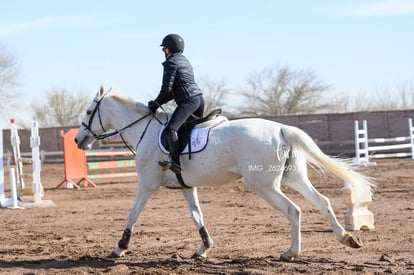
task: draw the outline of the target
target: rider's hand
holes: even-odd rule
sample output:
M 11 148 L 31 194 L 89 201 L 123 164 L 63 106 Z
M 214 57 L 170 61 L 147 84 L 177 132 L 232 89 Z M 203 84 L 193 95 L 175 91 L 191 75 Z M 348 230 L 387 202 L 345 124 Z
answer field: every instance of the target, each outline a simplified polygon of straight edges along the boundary
M 148 102 L 148 107 L 152 113 L 155 113 L 159 106 L 159 104 L 155 101 L 152 100 Z

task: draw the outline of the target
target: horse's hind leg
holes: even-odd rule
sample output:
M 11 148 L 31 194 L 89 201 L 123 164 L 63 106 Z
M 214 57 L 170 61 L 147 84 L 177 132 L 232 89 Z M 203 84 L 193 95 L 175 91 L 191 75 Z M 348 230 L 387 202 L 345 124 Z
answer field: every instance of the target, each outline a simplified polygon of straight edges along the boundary
M 351 234 L 345 231 L 345 230 L 338 221 L 332 208 L 329 199 L 325 196 L 319 193 L 314 187 L 310 181 L 307 174 L 307 168 L 306 163 L 302 156 L 298 154 L 296 157 L 289 160 L 289 166 L 291 169 L 285 173 L 283 179 L 286 184 L 301 194 L 318 209 L 321 213 L 329 222 L 333 229 L 337 239 L 342 243 L 353 248 L 357 248 L 361 247 L 361 244 L 353 238 Z
M 280 256 L 281 260 L 287 261 L 291 261 L 299 257 L 301 250 L 301 236 L 300 227 L 301 209 L 296 205 L 287 197 L 282 192 L 280 188 L 280 180 L 282 175 L 282 171 L 274 171 L 269 173 L 259 172 L 255 172 L 245 176 L 246 184 L 259 196 L 265 200 L 276 209 L 280 211 L 289 221 L 291 225 L 291 245 L 289 249 Z M 276 172 L 279 175 L 275 175 Z
M 197 188 L 192 188 L 183 190 L 183 194 L 187 203 L 190 213 L 192 219 L 197 226 L 202 241 L 200 247 L 194 252 L 193 258 L 201 257 L 206 259 L 207 255 L 207 251 L 213 247 L 213 241 L 210 236 L 204 224 L 202 211 L 201 210 L 197 194 Z

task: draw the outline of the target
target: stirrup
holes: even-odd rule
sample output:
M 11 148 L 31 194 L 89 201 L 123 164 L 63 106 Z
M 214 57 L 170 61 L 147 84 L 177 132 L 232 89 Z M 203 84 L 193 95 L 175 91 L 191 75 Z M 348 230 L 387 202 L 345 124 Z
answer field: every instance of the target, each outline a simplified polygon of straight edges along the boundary
M 173 161 L 159 161 L 159 165 L 164 168 L 161 169 L 164 171 L 165 171 L 169 169 L 176 174 L 181 173 L 181 167 L 178 165 L 172 162 Z

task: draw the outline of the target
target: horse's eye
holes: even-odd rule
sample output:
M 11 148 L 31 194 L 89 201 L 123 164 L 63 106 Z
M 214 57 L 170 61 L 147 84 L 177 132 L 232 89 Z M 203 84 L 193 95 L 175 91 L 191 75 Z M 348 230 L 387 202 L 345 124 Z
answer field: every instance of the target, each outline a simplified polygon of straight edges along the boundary
M 92 111 L 90 110 L 88 110 L 86 111 L 87 115 L 90 115 Z

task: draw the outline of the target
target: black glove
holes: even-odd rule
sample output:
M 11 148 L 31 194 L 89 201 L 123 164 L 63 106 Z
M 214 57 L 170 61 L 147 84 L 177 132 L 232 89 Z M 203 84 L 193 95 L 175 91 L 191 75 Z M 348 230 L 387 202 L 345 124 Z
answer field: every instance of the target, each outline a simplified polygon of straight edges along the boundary
M 155 101 L 152 100 L 148 102 L 148 107 L 152 113 L 155 113 L 157 109 L 158 109 L 160 105 Z

